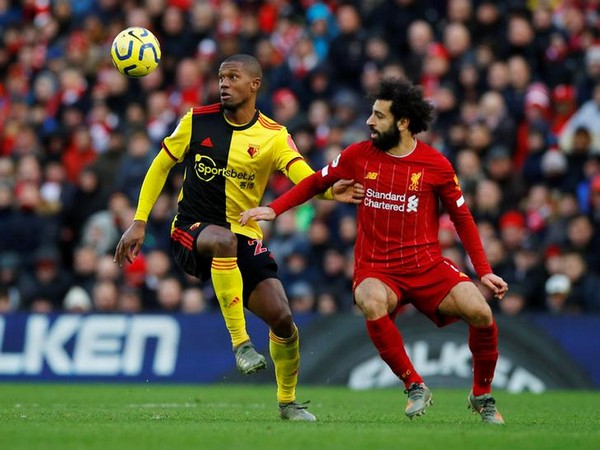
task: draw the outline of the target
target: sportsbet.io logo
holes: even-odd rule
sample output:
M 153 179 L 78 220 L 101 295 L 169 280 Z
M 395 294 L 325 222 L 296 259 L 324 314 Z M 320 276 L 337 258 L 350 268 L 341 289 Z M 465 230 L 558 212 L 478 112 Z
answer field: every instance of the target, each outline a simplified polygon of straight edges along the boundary
M 218 167 L 213 159 L 205 155 L 200 155 L 198 153 L 195 157 L 194 168 L 196 174 L 199 179 L 206 182 L 212 181 L 215 176 L 222 176 L 228 178 L 250 182 L 254 181 L 257 174 L 245 172 L 239 172 L 233 169 L 221 168 Z
M 219 171 L 214 161 L 211 157 L 200 155 L 195 155 L 195 160 L 194 167 L 197 177 L 204 181 L 210 181 L 217 175 Z

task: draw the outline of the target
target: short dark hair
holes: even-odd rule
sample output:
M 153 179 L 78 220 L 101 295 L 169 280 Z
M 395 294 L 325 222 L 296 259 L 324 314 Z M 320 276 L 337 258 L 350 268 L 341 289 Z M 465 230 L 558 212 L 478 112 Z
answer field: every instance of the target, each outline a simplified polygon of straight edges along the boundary
M 235 54 L 226 58 L 223 62 L 234 63 L 241 63 L 246 71 L 253 76 L 262 79 L 262 68 L 258 60 L 254 56 L 247 54 Z
M 385 78 L 380 81 L 377 91 L 373 94 L 373 100 L 384 100 L 391 101 L 391 112 L 396 120 L 403 118 L 409 119 L 409 124 L 408 128 L 414 135 L 427 130 L 434 117 L 434 108 L 432 104 L 424 99 L 422 88 L 411 83 L 408 80 L 399 78 Z

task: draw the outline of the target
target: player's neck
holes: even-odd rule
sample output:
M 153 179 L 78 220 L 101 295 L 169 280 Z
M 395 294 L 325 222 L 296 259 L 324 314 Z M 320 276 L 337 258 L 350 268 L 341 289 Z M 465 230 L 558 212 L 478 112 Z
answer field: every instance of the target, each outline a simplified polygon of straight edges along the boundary
M 237 126 L 242 126 L 248 124 L 254 117 L 256 113 L 256 109 L 253 105 L 252 107 L 248 107 L 238 108 L 234 110 L 230 109 L 224 109 L 224 115 L 225 119 L 230 123 Z
M 398 145 L 394 147 L 386 152 L 394 156 L 404 156 L 409 154 L 415 150 L 417 144 L 417 140 L 411 135 L 407 137 L 403 137 Z

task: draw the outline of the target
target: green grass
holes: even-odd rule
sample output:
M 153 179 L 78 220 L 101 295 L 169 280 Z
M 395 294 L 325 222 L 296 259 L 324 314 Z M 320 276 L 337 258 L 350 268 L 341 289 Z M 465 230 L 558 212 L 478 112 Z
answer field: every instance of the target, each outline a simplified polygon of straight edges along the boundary
M 482 424 L 478 416 L 470 413 L 466 407 L 466 391 L 434 389 L 434 405 L 425 416 L 411 421 L 404 416 L 405 395 L 399 390 L 352 391 L 339 387 L 302 387 L 299 391 L 299 401 L 311 399 L 310 409 L 320 420 L 316 423 L 285 423 L 278 418 L 273 386 L 252 386 L 210 385 L 192 386 L 160 385 L 100 385 L 0 384 L 0 449 L 103 449 L 172 449 L 291 450 L 338 449 L 343 450 L 414 449 L 459 450 L 474 449 L 600 449 L 600 392 L 551 392 L 540 395 L 496 392 L 496 398 L 507 423 L 504 427 Z

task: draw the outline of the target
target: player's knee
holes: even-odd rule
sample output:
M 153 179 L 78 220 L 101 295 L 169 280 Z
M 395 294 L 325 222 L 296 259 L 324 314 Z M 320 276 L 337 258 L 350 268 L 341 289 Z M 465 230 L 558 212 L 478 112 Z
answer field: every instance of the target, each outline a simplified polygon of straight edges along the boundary
M 357 307 L 359 308 L 367 319 L 372 320 L 382 317 L 388 313 L 390 299 L 387 291 L 384 285 L 380 281 L 370 278 L 368 278 L 362 282 L 354 289 L 354 296 Z
M 487 303 L 483 302 L 478 305 L 478 307 L 473 308 L 467 318 L 468 324 L 477 327 L 484 327 L 491 326 L 493 322 L 493 315 L 491 309 Z
M 215 236 L 213 243 L 214 255 L 217 256 L 233 256 L 237 254 L 237 238 L 235 234 L 227 230 L 224 230 Z
M 384 316 L 387 312 L 387 302 L 385 298 L 377 296 L 367 296 L 355 295 L 356 305 L 362 312 L 366 318 L 371 320 L 379 318 Z
M 270 316 L 267 323 L 269 327 L 277 337 L 286 338 L 292 335 L 294 330 L 294 326 L 291 311 L 288 309 L 282 309 L 273 314 Z

